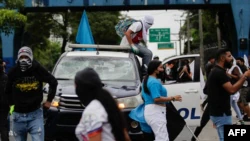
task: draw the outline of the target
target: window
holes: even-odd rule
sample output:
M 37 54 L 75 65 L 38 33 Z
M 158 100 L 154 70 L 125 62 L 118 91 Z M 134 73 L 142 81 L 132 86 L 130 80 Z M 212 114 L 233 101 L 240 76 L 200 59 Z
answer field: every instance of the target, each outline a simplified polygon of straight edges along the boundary
M 166 83 L 171 83 L 176 82 L 180 83 L 187 82 L 192 82 L 194 78 L 194 72 L 195 62 L 195 58 L 181 58 L 179 59 L 171 60 L 165 63 L 164 65 L 165 77 Z
M 134 80 L 136 79 L 135 70 L 134 66 L 132 62 L 129 58 L 123 58 L 103 57 L 85 57 L 67 56 L 63 58 L 62 58 L 58 64 L 54 72 L 54 76 L 58 79 L 74 79 L 75 75 L 78 71 L 82 70 L 87 67 L 90 67 L 94 69 L 99 75 L 102 81 L 106 81 L 127 80 Z

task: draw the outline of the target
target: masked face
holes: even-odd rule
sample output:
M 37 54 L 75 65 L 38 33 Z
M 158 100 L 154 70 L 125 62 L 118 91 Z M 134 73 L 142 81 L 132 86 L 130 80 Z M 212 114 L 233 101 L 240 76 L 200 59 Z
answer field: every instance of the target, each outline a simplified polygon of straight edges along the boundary
M 23 72 L 28 70 L 32 65 L 32 62 L 30 58 L 20 58 L 19 61 L 19 63 L 21 71 L 23 71 Z
M 152 25 L 152 23 L 145 22 L 145 25 L 144 25 L 147 31 Z

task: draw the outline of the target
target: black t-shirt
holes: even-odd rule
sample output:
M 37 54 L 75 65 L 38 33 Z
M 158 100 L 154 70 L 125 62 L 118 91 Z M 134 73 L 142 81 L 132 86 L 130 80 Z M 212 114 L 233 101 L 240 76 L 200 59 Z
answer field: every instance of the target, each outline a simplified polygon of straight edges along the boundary
M 226 114 L 228 116 L 232 115 L 231 114 L 230 98 L 230 94 L 223 88 L 223 84 L 230 81 L 229 77 L 226 74 L 226 70 L 216 65 L 210 73 L 207 82 L 208 101 L 209 108 L 209 112 L 211 116 L 223 116 L 223 114 Z
M 240 66 L 242 65 L 239 66 L 243 74 L 244 73 L 247 71 L 247 67 L 244 65 Z
M 214 66 L 212 63 L 208 62 L 205 66 L 206 76 L 208 79 L 209 74 L 211 71 L 211 70 Z

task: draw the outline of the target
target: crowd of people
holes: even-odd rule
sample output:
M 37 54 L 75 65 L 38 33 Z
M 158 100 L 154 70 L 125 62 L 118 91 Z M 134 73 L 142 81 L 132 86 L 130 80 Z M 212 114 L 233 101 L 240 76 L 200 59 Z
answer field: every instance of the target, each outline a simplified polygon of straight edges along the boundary
M 13 118 L 13 130 L 15 141 L 27 141 L 27 134 L 30 134 L 33 141 L 44 141 L 44 131 L 43 110 L 49 109 L 56 92 L 58 82 L 55 77 L 33 58 L 33 54 L 31 48 L 25 46 L 18 50 L 16 65 L 9 70 L 8 74 L 5 73 L 5 63 L 0 60 L 0 135 L 2 141 L 9 141 L 8 133 L 9 131 L 8 118 L 10 106 L 14 105 Z M 161 84 L 166 80 L 175 80 L 178 82 L 183 82 L 192 81 L 193 74 L 190 69 L 190 63 L 188 59 L 170 61 L 164 67 L 158 56 L 152 57 L 152 52 L 147 48 L 146 41 L 146 34 L 149 28 L 153 25 L 154 19 L 152 16 L 145 16 L 142 20 L 134 23 L 127 30 L 121 42 L 121 45 L 131 45 L 131 51 L 142 58 L 142 69 L 143 79 L 141 88 L 143 103 L 130 112 L 130 117 L 138 121 L 144 134 L 146 140 L 167 141 L 172 140 L 171 135 L 167 126 L 169 122 L 167 116 L 169 111 L 168 107 L 169 103 L 177 101 L 181 102 L 182 98 L 178 93 L 173 96 L 168 96 L 168 90 Z M 204 111 L 201 120 L 200 127 L 196 128 L 194 135 L 197 137 L 210 119 L 212 121 L 219 135 L 220 141 L 224 141 L 224 125 L 232 123 L 231 105 L 235 111 L 239 120 L 236 124 L 243 124 L 250 121 L 249 93 L 250 79 L 250 71 L 244 64 L 244 59 L 240 58 L 234 59 L 231 53 L 228 49 L 219 49 L 214 57 L 210 57 L 205 67 L 206 71 L 206 85 L 204 89 L 207 99 L 200 105 Z M 103 89 L 103 85 L 99 76 L 95 70 L 91 68 L 86 68 L 76 73 L 74 81 L 75 83 L 75 91 L 79 98 L 81 103 L 86 106 L 81 119 L 75 130 L 76 137 L 81 141 L 130 141 L 126 125 L 126 121 L 117 104 L 109 92 Z M 43 83 L 48 83 L 50 88 L 46 102 L 41 105 L 43 97 Z M 192 141 L 197 140 L 193 136 Z
M 250 85 L 250 70 L 245 64 L 245 60 L 241 57 L 234 58 L 231 53 L 229 49 L 223 48 L 225 49 L 219 49 L 215 55 L 216 56 L 210 56 L 207 63 L 205 67 L 206 73 L 206 84 L 203 90 L 207 97 L 201 105 L 201 107 L 203 110 L 203 114 L 201 120 L 200 126 L 196 128 L 194 132 L 195 136 L 200 136 L 199 135 L 202 130 L 211 119 L 218 133 L 220 141 L 224 141 L 224 125 L 230 125 L 235 124 L 240 125 L 244 125 L 245 123 L 250 121 L 249 111 L 250 93 L 249 95 Z M 232 116 L 231 107 L 233 108 L 239 121 L 235 123 L 232 122 Z M 197 140 L 193 136 L 192 141 Z M 249 57 L 247 63 L 250 62 L 250 57 Z

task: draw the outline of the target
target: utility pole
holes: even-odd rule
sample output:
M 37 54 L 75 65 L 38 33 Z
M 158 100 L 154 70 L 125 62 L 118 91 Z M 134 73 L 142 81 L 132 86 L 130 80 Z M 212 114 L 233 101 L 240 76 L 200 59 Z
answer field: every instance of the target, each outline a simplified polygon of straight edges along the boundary
M 204 72 L 205 68 L 204 70 L 204 54 L 203 39 L 203 33 L 202 18 L 202 11 L 200 8 L 198 14 L 199 12 L 199 30 L 200 44 L 200 64 L 202 72 Z
M 180 20 L 182 19 L 178 20 L 174 20 L 180 22 L 180 26 L 179 37 L 179 42 L 180 52 L 180 56 L 181 54 L 181 47 L 182 49 L 181 45 L 182 47 L 181 42 L 181 31 L 182 21 L 186 21 L 184 20 Z
M 175 43 L 175 55 L 177 56 L 178 55 L 177 52 L 177 42 L 173 42 Z
M 221 43 L 221 34 L 219 26 L 219 16 L 217 11 L 216 15 L 216 19 L 217 33 L 218 47 L 219 48 L 223 47 L 222 46 Z
M 189 18 L 190 13 L 188 11 L 187 20 L 187 33 L 188 47 L 188 52 L 186 53 L 190 54 L 190 16 Z

